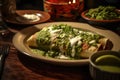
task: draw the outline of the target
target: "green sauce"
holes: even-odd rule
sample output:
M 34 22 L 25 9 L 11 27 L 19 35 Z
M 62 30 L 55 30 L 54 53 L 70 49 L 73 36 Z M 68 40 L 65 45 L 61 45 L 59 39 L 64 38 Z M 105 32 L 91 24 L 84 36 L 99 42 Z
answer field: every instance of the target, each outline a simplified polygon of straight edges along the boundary
M 31 51 L 35 54 L 44 55 L 45 52 L 41 50 L 37 49 L 31 49 Z
M 89 10 L 85 15 L 90 18 L 96 19 L 99 20 L 109 20 L 116 19 L 120 19 L 120 15 L 116 10 L 117 8 L 113 6 L 98 6 L 100 7 L 89 9 Z
M 99 65 L 98 67 L 102 70 L 110 72 L 113 72 L 120 73 L 120 66 L 116 66 L 104 65 Z

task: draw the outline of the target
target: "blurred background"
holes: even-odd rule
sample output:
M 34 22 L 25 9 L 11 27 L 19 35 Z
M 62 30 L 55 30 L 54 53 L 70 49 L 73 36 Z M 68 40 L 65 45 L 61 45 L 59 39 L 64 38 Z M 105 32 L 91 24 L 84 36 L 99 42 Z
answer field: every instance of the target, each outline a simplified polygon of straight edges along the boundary
M 18 9 L 32 9 L 43 10 L 41 11 L 45 10 L 43 8 L 43 1 L 45 0 L 16 0 L 17 8 Z M 85 10 L 91 8 L 98 7 L 98 5 L 111 5 L 117 7 L 119 10 L 120 8 L 120 0 L 84 0 L 85 4 L 84 2 L 85 6 L 84 8 Z
M 43 10 L 43 0 L 16 0 L 16 2 L 17 6 L 16 4 L 17 9 L 30 9 Z

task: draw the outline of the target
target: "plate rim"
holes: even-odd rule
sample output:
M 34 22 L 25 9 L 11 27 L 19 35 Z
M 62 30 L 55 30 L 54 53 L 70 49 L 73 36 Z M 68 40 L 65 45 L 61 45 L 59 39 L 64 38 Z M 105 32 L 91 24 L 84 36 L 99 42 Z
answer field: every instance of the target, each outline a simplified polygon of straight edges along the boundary
M 39 24 L 25 28 L 24 29 L 20 31 L 15 34 L 12 41 L 14 46 L 22 53 L 28 56 L 32 57 L 36 59 L 38 59 L 45 62 L 59 65 L 66 66 L 73 66 L 84 65 L 88 65 L 89 61 L 89 59 L 75 60 L 64 60 L 51 58 L 47 58 L 42 56 L 41 58 L 41 56 L 37 57 L 36 56 L 32 54 L 32 52 L 27 49 L 29 48 L 26 48 L 24 41 L 26 37 L 26 35 L 30 35 L 30 32 L 30 31 L 28 30 L 32 30 L 31 31 L 35 29 L 35 30 L 39 29 L 38 30 L 46 26 L 54 24 L 71 24 L 69 25 L 76 27 L 74 26 L 81 25 L 80 28 L 86 28 L 83 26 L 88 26 L 86 27 L 90 29 L 87 30 L 94 29 L 99 31 L 96 33 L 101 34 L 98 32 L 102 32 L 101 31 L 108 34 L 105 34 L 108 35 L 111 33 L 112 33 L 112 37 L 113 36 L 118 39 L 113 39 L 115 40 L 120 40 L 120 37 L 115 33 L 109 30 L 104 30 L 104 31 L 98 28 L 96 28 L 86 23 L 72 22 L 47 22 L 49 23 L 45 23 Z M 120 45 L 120 44 L 118 44 L 114 41 L 116 46 L 117 44 L 118 46 L 119 48 L 116 47 L 114 47 L 118 49 L 115 49 L 113 48 L 114 51 L 116 51 L 120 50 Z M 18 44 L 22 46 L 22 50 L 20 46 L 17 46 Z M 28 32 L 26 31 L 29 31 L 29 32 Z M 34 31 L 33 33 L 35 33 Z M 26 49 L 23 49 L 24 48 Z

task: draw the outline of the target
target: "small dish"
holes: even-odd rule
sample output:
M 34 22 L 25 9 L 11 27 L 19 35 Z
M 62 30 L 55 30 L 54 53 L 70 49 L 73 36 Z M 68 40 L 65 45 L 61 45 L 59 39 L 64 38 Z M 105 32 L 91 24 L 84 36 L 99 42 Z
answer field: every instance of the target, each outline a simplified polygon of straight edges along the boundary
M 89 24 L 95 25 L 102 26 L 110 25 L 119 24 L 120 20 L 120 19 L 116 19 L 108 20 L 99 20 L 87 17 L 85 14 L 89 11 L 87 9 L 85 12 L 84 10 L 81 14 L 81 17 L 86 20 Z M 120 10 L 115 10 L 119 13 L 120 13 Z
M 99 51 L 95 53 L 92 55 L 91 56 L 89 59 L 90 63 L 90 73 L 93 79 L 95 80 L 99 79 L 100 80 L 120 80 L 120 52 L 113 51 L 107 50 L 105 51 Z
M 16 12 L 18 16 L 19 17 L 11 18 L 6 18 L 5 21 L 9 23 L 20 25 L 31 25 L 38 24 L 44 22 L 45 22 L 50 19 L 50 17 L 49 13 L 43 11 L 35 10 L 17 10 Z M 31 22 L 23 21 L 22 22 L 22 18 L 20 22 L 19 16 L 22 16 L 26 14 L 33 14 L 39 17 L 39 20 Z

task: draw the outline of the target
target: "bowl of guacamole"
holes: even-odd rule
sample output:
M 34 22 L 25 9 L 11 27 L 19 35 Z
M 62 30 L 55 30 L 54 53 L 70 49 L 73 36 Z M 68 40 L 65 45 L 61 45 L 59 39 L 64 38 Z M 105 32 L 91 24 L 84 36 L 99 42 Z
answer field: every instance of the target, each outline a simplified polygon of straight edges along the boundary
M 88 10 L 82 12 L 81 15 L 82 18 L 88 21 L 88 23 L 98 25 L 109 25 L 115 23 L 119 23 L 120 21 L 120 10 L 113 6 L 100 6 L 96 8 L 92 8 Z

